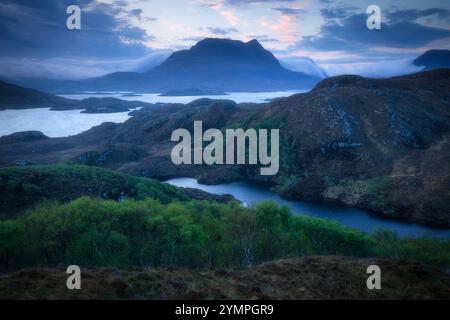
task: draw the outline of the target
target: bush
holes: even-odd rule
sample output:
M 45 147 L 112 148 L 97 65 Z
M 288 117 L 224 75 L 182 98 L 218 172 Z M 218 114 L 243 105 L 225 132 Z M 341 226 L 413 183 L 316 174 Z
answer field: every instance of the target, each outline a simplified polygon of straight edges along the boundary
M 73 264 L 84 267 L 107 266 L 123 267 L 128 266 L 153 267 L 158 266 L 177 266 L 193 268 L 211 267 L 240 267 L 289 256 L 314 255 L 340 255 L 360 257 L 389 257 L 418 261 L 440 267 L 450 267 L 450 242 L 426 238 L 400 238 L 393 233 L 379 230 L 373 236 L 328 220 L 293 215 L 287 207 L 280 207 L 271 202 L 263 203 L 253 208 L 245 208 L 236 203 L 222 204 L 211 201 L 198 201 L 162 203 L 158 200 L 148 199 L 139 201 L 127 199 L 121 202 L 83 197 L 66 204 L 51 202 L 43 203 L 29 213 L 14 220 L 0 221 L 0 267 L 2 271 L 10 271 L 25 267 L 43 266 L 50 267 Z

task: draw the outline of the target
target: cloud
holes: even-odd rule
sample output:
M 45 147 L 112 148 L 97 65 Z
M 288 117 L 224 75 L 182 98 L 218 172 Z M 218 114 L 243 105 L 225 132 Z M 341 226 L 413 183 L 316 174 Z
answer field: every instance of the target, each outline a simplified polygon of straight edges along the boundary
M 319 66 L 330 76 L 334 76 L 346 74 L 357 74 L 362 76 L 376 78 L 397 76 L 419 72 L 423 68 L 412 65 L 412 59 L 397 59 L 389 60 L 371 62 L 359 62 L 337 63 L 319 63 Z
M 292 57 L 288 58 L 281 58 L 280 63 L 287 69 L 311 75 L 318 77 L 326 77 L 327 75 L 312 59 L 305 57 Z
M 255 39 L 259 41 L 260 42 L 278 42 L 280 41 L 276 38 L 270 37 L 266 35 L 250 35 L 246 38 L 253 39 Z
M 151 38 L 146 31 L 132 25 L 119 15 L 128 13 L 121 7 L 97 2 L 90 0 L 77 1 L 69 0 L 52 0 L 35 2 L 31 1 L 17 1 L 1 0 L 0 21 L 0 39 L 1 55 L 42 57 L 64 57 L 73 56 L 91 58 L 105 58 L 122 57 L 126 54 L 130 57 L 139 57 L 148 53 L 148 48 L 143 44 Z M 66 10 L 67 6 L 74 3 L 81 6 L 81 30 L 68 30 L 65 25 L 67 17 Z M 20 15 L 24 17 L 19 19 Z
M 338 7 L 334 7 L 324 8 L 320 10 L 322 16 L 325 20 L 338 19 L 342 19 L 354 14 L 354 10 L 357 10 L 358 8 L 346 6 L 340 6 Z
M 225 28 L 211 27 L 206 28 L 212 33 L 216 35 L 226 35 L 230 33 L 235 33 L 240 32 L 235 28 Z
M 188 37 L 182 38 L 179 40 L 190 42 L 198 42 L 206 38 L 203 36 L 194 36 L 192 37 Z
M 450 19 L 450 10 L 441 8 L 432 8 L 423 10 L 416 9 L 402 10 L 387 12 L 386 16 L 389 20 L 393 22 L 404 21 L 412 21 L 416 20 L 420 18 L 434 16 L 440 20 L 446 20 Z
M 157 19 L 157 18 L 145 16 L 143 10 L 138 8 L 137 8 L 129 11 L 128 14 L 129 17 L 133 17 L 139 20 L 140 22 L 145 21 L 156 21 Z
M 341 50 L 369 50 L 376 47 L 407 48 L 416 48 L 425 46 L 431 42 L 443 38 L 450 37 L 450 30 L 432 27 L 409 21 L 403 21 L 392 23 L 382 23 L 382 30 L 369 30 L 366 26 L 367 14 L 353 14 L 337 21 L 331 20 L 322 25 L 318 35 L 303 37 L 302 41 L 298 44 L 298 47 L 322 51 Z
M 276 7 L 278 8 L 272 8 L 272 9 L 280 12 L 284 15 L 292 15 L 296 16 L 302 13 L 306 13 L 306 11 L 302 9 L 292 8 L 280 7 Z
M 239 22 L 239 18 L 237 16 L 234 12 L 233 10 L 222 10 L 224 11 L 220 11 L 220 14 L 227 20 L 229 24 L 235 26 Z
M 108 61 L 111 65 L 111 70 L 115 70 L 121 65 L 125 67 L 124 60 L 140 59 L 152 53 L 151 49 L 146 44 L 155 38 L 140 27 L 132 25 L 129 19 L 134 18 L 143 19 L 142 11 L 136 9 L 128 11 L 121 2 L 114 2 L 110 4 L 93 0 L 55 0 L 39 1 L 23 0 L 19 1 L 5 0 L 0 0 L 0 58 L 3 65 L 5 61 L 16 61 L 12 64 L 18 69 L 16 73 L 26 77 L 26 65 L 20 68 L 19 64 L 24 63 L 31 66 L 29 74 L 35 76 L 41 71 L 43 76 L 48 76 L 49 68 L 59 66 L 58 72 L 69 77 L 89 76 L 93 73 L 103 73 L 109 68 L 101 61 Z M 81 30 L 68 30 L 66 26 L 67 13 L 66 8 L 72 4 L 80 5 L 81 11 Z M 57 77 L 54 71 L 50 75 Z M 77 73 L 75 65 L 80 69 Z M 41 62 L 42 68 L 37 66 Z M 64 71 L 71 68 L 71 72 Z
M 227 0 L 223 1 L 227 4 L 232 5 L 242 5 L 256 3 L 267 3 L 284 2 L 297 2 L 297 0 L 276 0 L 278 1 L 270 0 Z

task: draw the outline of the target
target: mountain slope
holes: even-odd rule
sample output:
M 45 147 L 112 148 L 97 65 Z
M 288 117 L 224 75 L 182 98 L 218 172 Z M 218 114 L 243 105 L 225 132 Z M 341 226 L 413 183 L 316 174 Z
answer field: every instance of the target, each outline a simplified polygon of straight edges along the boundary
M 25 88 L 1 81 L 0 82 L 0 110 L 8 108 L 9 109 L 43 108 L 47 108 L 51 106 L 64 106 L 69 109 L 78 109 L 78 101 L 71 100 L 45 93 L 36 90 Z
M 414 60 L 413 64 L 417 66 L 422 66 L 424 71 L 430 70 L 438 68 L 450 68 L 450 50 L 428 50 L 420 56 Z
M 23 160 L 38 163 L 52 163 L 62 160 L 62 156 L 82 164 L 93 164 L 123 171 L 136 175 L 161 179 L 177 176 L 197 177 L 204 182 L 213 183 L 242 180 L 269 183 L 284 197 L 293 199 L 334 201 L 370 210 L 389 217 L 436 226 L 450 227 L 450 94 L 450 70 L 441 69 L 407 76 L 385 79 L 371 79 L 355 76 L 341 76 L 323 80 L 310 92 L 276 100 L 268 104 L 236 104 L 231 101 L 201 99 L 186 105 L 174 104 L 132 112 L 134 116 L 121 125 L 102 125 L 75 137 L 0 144 L 0 166 L 11 165 Z M 259 166 L 217 166 L 173 165 L 170 156 L 173 145 L 169 141 L 173 129 L 184 128 L 192 131 L 194 120 L 202 120 L 204 130 L 211 128 L 280 128 L 280 171 L 276 177 L 259 176 Z M 130 157 L 130 150 L 141 150 L 138 157 Z
M 179 188 L 150 179 L 136 177 L 96 167 L 60 165 L 56 166 L 35 166 L 4 168 L 0 169 L 0 219 L 11 218 L 19 216 L 42 201 L 47 200 L 57 201 L 65 203 L 83 196 L 94 197 L 119 201 L 126 198 L 139 199 L 151 198 L 159 200 L 163 203 L 167 203 L 171 201 L 185 201 L 195 199 L 206 199 L 226 202 L 234 198 L 230 196 L 222 196 L 212 195 L 198 190 Z
M 257 40 L 253 40 L 246 43 L 227 39 L 218 39 L 206 38 L 188 50 L 177 51 L 161 64 L 145 73 L 127 72 L 117 72 L 101 77 L 78 81 L 48 82 L 45 89 L 52 92 L 65 91 L 81 91 L 86 90 L 93 91 L 111 91 L 165 92 L 171 90 L 179 90 L 194 89 L 208 91 L 268 91 L 309 89 L 323 77 L 288 70 L 281 66 L 279 62 L 269 51 L 265 50 Z

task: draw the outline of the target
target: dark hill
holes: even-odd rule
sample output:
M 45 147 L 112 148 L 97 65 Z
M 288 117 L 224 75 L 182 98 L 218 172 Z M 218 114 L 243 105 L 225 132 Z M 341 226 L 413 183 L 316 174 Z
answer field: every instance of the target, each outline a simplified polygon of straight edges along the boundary
M 78 101 L 71 100 L 45 93 L 33 89 L 25 88 L 1 81 L 0 82 L 0 110 L 7 109 L 17 109 L 38 108 L 61 107 L 63 106 L 68 109 L 79 109 Z
M 25 210 L 32 208 L 40 202 L 46 200 L 51 200 L 66 203 L 84 196 L 120 201 L 127 198 L 138 199 L 153 198 L 165 203 L 173 201 L 186 201 L 194 199 L 206 199 L 224 202 L 232 200 L 232 196 L 222 196 L 214 195 L 198 190 L 186 188 L 179 188 L 150 179 L 135 177 L 101 168 L 75 165 L 59 165 L 57 166 L 30 166 L 6 168 L 0 169 L 0 219 L 11 218 L 22 215 Z
M 84 110 L 83 113 L 109 113 L 130 111 L 133 108 L 150 106 L 150 104 L 137 101 L 127 101 L 114 98 L 89 98 L 81 100 L 77 100 L 69 99 L 12 84 L 0 81 L 0 110 L 13 109 L 50 108 L 57 111 L 66 110 Z
M 450 50 L 428 50 L 423 54 L 413 61 L 414 65 L 424 67 L 423 71 L 430 70 L 438 68 L 450 68 Z

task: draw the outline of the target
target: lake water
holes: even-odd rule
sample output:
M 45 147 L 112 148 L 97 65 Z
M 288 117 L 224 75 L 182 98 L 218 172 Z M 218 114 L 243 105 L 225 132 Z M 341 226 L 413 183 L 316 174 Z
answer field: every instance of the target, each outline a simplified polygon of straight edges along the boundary
M 34 130 L 39 131 L 50 137 L 63 137 L 77 134 L 87 130 L 104 122 L 112 122 L 121 123 L 125 121 L 129 118 L 128 112 L 101 114 L 85 114 L 80 112 L 83 110 L 57 111 L 52 111 L 48 108 L 38 109 L 12 110 L 6 110 L 0 111 L 0 136 L 6 135 L 18 132 Z M 184 96 L 182 97 L 161 97 L 156 94 L 143 94 L 140 96 L 122 96 L 127 93 L 116 93 L 89 93 L 73 95 L 64 95 L 64 97 L 75 99 L 82 99 L 90 97 L 114 97 L 125 100 L 136 100 L 151 103 L 163 102 L 164 103 L 188 103 L 201 97 Z M 233 100 L 238 103 L 245 102 L 263 102 L 267 99 L 292 95 L 299 92 L 289 91 L 284 92 L 234 93 L 218 96 L 207 96 L 213 99 L 228 99 Z
M 200 189 L 213 194 L 230 194 L 247 205 L 252 205 L 264 201 L 274 201 L 281 205 L 286 205 L 296 214 L 301 214 L 334 220 L 347 226 L 359 229 L 366 232 L 371 233 L 378 227 L 389 230 L 396 231 L 399 235 L 406 236 L 433 236 L 445 238 L 450 238 L 450 229 L 438 229 L 382 218 L 363 210 L 342 206 L 296 201 L 291 201 L 283 199 L 275 193 L 266 188 L 243 182 L 237 182 L 225 184 L 213 185 L 207 185 L 199 184 L 196 179 L 188 178 L 176 178 L 165 182 L 180 187 L 186 187 Z
M 41 108 L 37 109 L 11 110 L 0 111 L 0 136 L 11 134 L 15 132 L 29 131 L 31 130 L 40 131 L 50 137 L 63 137 L 77 134 L 87 130 L 104 122 L 115 122 L 120 123 L 125 121 L 130 117 L 127 112 L 108 114 L 89 114 L 81 113 L 81 110 L 59 111 L 52 111 L 48 108 Z
M 306 91 L 279 91 L 275 92 L 257 92 L 253 93 L 243 92 L 232 92 L 225 95 L 197 96 L 160 96 L 156 93 L 148 94 L 140 94 L 136 96 L 127 96 L 128 92 L 103 92 L 97 93 L 93 92 L 89 92 L 82 94 L 60 95 L 63 97 L 80 100 L 91 97 L 96 97 L 100 98 L 105 97 L 111 97 L 131 101 L 136 100 L 149 103 L 181 103 L 185 104 L 200 98 L 221 99 L 233 100 L 237 103 L 249 102 L 260 103 L 266 102 L 269 99 L 273 99 L 279 97 L 284 97 Z

